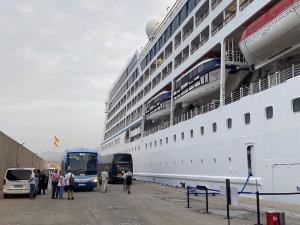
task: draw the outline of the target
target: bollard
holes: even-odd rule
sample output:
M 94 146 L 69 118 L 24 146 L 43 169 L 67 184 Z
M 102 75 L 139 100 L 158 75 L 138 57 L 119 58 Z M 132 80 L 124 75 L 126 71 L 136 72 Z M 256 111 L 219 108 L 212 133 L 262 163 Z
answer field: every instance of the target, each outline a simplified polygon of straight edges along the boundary
M 185 208 L 190 208 L 190 204 L 189 193 L 189 188 L 191 187 L 187 186 L 187 207 Z
M 259 192 L 258 191 L 254 194 L 256 194 L 257 210 L 257 224 L 254 225 L 262 225 L 260 222 L 260 207 L 259 196 Z

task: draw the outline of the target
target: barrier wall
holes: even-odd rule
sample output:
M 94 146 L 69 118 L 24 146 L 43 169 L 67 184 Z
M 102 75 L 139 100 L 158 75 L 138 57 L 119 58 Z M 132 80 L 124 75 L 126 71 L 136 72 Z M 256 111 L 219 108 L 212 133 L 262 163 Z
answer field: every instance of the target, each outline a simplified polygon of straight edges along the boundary
M 2 189 L 3 182 L 2 181 L 7 168 L 16 167 L 21 167 L 34 168 L 43 169 L 47 168 L 47 162 L 34 153 L 32 152 L 28 149 L 2 132 L 0 130 L 0 188 Z

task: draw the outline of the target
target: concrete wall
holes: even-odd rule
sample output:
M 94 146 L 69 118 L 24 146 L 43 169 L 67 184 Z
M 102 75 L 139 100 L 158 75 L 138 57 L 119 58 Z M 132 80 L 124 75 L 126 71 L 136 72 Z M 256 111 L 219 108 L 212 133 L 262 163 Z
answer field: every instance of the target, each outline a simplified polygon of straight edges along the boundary
M 28 149 L 2 132 L 0 130 L 0 187 L 2 190 L 2 181 L 7 168 L 14 167 L 28 167 L 32 168 L 45 169 L 47 166 L 47 162 L 34 153 L 32 152 Z

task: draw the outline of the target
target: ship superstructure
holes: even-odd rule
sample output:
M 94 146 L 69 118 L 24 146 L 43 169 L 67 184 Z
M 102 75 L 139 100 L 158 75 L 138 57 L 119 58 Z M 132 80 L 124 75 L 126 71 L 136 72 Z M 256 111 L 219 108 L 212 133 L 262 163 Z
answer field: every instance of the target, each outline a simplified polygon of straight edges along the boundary
M 183 182 L 191 185 L 200 184 L 215 188 L 222 186 L 226 178 L 230 178 L 233 184 L 239 188 L 246 186 L 247 191 L 254 191 L 258 188 L 263 191 L 272 192 L 293 192 L 300 191 L 300 180 L 295 179 L 300 168 L 300 72 L 300 0 L 182 0 L 176 2 L 159 26 L 149 36 L 149 41 L 141 53 L 136 52 L 124 69 L 110 91 L 106 105 L 106 122 L 104 139 L 101 145 L 101 155 L 124 152 L 133 154 L 134 175 L 138 179 L 174 185 L 178 185 Z M 277 200 L 300 202 L 290 197 L 281 197 Z

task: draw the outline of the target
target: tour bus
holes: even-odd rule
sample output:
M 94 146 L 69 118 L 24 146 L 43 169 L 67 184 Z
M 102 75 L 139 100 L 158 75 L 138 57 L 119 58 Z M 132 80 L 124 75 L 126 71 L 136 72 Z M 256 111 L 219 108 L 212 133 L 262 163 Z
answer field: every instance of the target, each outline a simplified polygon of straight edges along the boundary
M 64 170 L 66 174 L 70 170 L 75 176 L 75 180 L 74 189 L 88 189 L 92 191 L 97 186 L 98 180 L 98 165 L 99 155 L 96 149 L 78 148 L 74 148 L 72 149 L 66 149 L 64 156 Z
M 123 175 L 125 172 L 130 170 L 133 174 L 133 165 L 132 158 L 131 154 L 125 153 L 118 153 L 114 154 L 101 156 L 101 158 L 99 162 L 98 171 L 99 169 L 99 174 L 100 176 L 100 172 L 107 168 L 108 170 L 109 177 L 109 181 L 110 183 L 114 183 L 123 182 Z

